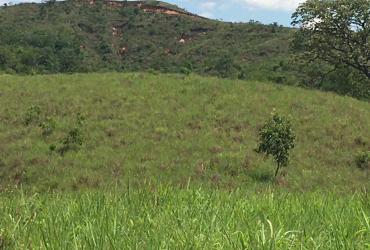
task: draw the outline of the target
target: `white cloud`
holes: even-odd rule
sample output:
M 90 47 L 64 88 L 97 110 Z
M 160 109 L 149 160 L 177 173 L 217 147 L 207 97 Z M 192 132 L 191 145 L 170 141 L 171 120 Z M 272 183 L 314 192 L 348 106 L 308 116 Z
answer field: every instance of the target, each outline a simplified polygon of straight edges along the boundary
M 275 10 L 292 11 L 296 9 L 300 3 L 304 2 L 304 0 L 238 0 L 242 3 L 247 7 L 249 8 L 264 9 Z
M 216 7 L 217 3 L 213 1 L 206 1 L 204 2 L 199 4 L 199 7 L 202 9 L 208 10 L 212 10 Z
M 213 18 L 214 17 L 214 13 L 215 9 L 216 8 L 218 4 L 217 0 L 207 0 L 200 3 L 197 3 L 198 7 L 200 11 L 200 14 L 198 15 L 209 18 Z
M 299 4 L 306 0 L 205 0 L 201 1 L 197 0 L 179 0 L 178 2 L 180 6 L 182 3 L 191 3 L 195 5 L 199 8 L 200 12 L 207 14 L 207 16 L 214 15 L 214 11 L 219 10 L 225 10 L 232 6 L 236 5 L 241 7 L 245 7 L 249 9 L 258 9 L 288 11 L 293 11 L 297 8 Z M 0 0 L 0 5 L 11 2 L 13 3 L 26 2 L 40 2 L 40 0 Z M 164 0 L 170 2 L 175 2 L 172 0 Z
M 299 4 L 306 0 L 205 0 L 201 1 L 197 0 L 179 0 L 179 3 L 183 2 L 187 3 L 191 3 L 197 6 L 201 11 L 206 12 L 211 12 L 217 9 L 221 10 L 227 8 L 231 6 L 239 6 L 243 8 L 253 9 L 268 10 L 285 11 L 289 11 L 289 12 L 293 11 L 297 8 Z
M 16 4 L 20 3 L 21 2 L 40 2 L 37 0 L 12 0 L 14 1 L 10 0 L 0 0 L 0 5 L 9 4 L 9 3 Z
M 211 12 L 201 12 L 199 15 L 203 17 L 210 18 L 214 18 L 214 14 Z

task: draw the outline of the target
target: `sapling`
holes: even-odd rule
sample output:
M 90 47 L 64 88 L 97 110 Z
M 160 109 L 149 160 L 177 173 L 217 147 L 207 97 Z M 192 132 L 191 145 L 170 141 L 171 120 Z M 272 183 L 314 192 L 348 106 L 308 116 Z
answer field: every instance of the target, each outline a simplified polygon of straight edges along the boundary
M 274 111 L 271 117 L 259 131 L 259 136 L 260 142 L 257 151 L 264 154 L 273 156 L 277 166 L 275 173 L 275 180 L 280 169 L 288 165 L 289 160 L 289 156 L 290 150 L 294 148 L 296 139 L 295 134 L 292 128 L 291 122 L 287 119 L 281 116 Z

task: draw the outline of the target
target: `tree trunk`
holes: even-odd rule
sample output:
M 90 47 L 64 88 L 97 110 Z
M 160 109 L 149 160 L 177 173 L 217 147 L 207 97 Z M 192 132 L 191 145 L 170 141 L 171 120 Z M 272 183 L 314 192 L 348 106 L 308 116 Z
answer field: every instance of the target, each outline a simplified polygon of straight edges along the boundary
M 276 178 L 280 169 L 281 166 L 280 165 L 279 163 L 276 169 L 275 176 L 275 181 L 276 179 Z

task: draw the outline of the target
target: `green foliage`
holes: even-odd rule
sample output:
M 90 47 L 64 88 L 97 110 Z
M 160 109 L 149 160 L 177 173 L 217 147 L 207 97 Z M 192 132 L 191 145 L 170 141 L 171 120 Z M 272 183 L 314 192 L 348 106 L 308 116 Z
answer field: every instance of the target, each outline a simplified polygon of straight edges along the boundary
M 62 156 L 67 152 L 73 150 L 77 150 L 82 146 L 84 141 L 83 128 L 85 117 L 79 113 L 78 113 L 76 118 L 76 122 L 73 128 L 69 130 L 66 136 L 60 141 L 61 145 L 58 150 L 58 151 Z M 56 149 L 54 145 L 52 145 L 48 148 L 52 151 Z
M 72 150 L 77 150 L 80 145 L 81 147 L 83 143 L 83 139 L 82 132 L 79 128 L 73 128 L 67 133 L 66 137 L 61 140 L 62 146 L 59 150 L 59 151 L 63 156 L 67 151 Z M 49 148 L 52 149 L 53 147 Z
M 290 121 L 285 118 L 274 112 L 270 120 L 260 129 L 259 133 L 260 141 L 259 146 L 257 151 L 264 154 L 268 155 L 272 155 L 277 164 L 275 176 L 276 177 L 280 168 L 288 165 L 289 156 L 290 152 L 289 151 L 295 147 L 295 135 L 291 125 Z
M 364 170 L 369 169 L 370 171 L 370 151 L 365 151 L 360 153 L 356 156 L 355 163 L 356 161 L 356 166 L 360 169 Z
M 212 74 L 215 74 L 221 77 L 226 78 L 236 78 L 238 75 L 240 71 L 239 67 L 237 65 L 234 61 L 233 57 L 231 55 L 227 54 L 220 55 L 215 59 L 214 64 L 214 68 L 209 69 L 212 71 L 213 69 L 214 73 Z
M 349 0 L 327 1 L 315 0 L 310 0 L 300 5 L 292 17 L 294 26 L 300 27 L 294 34 L 292 44 L 292 48 L 299 54 L 302 74 L 307 75 L 310 79 L 308 86 L 317 86 L 321 89 L 333 91 L 343 94 L 347 94 L 366 99 L 370 98 L 370 67 L 368 63 L 370 47 L 368 41 L 370 37 L 370 0 L 364 0 L 355 1 Z
M 120 8 L 114 8 L 108 7 L 99 1 L 93 6 L 86 1 L 73 1 L 58 1 L 52 4 L 22 4 L 0 9 L 0 71 L 23 74 L 64 72 L 121 71 L 153 70 L 176 73 L 192 71 L 194 73 L 236 78 L 242 74 L 249 75 L 246 71 L 258 68 L 268 69 L 269 65 L 279 56 L 287 56 L 288 52 L 286 41 L 289 36 L 289 28 L 274 28 L 275 32 L 271 32 L 271 27 L 257 23 L 245 24 L 233 24 L 183 15 L 173 16 L 146 13 L 128 3 L 126 7 Z M 146 4 L 174 9 L 185 12 L 176 6 L 160 2 L 146 2 Z M 255 78 L 262 80 L 267 80 L 266 75 L 262 74 Z M 180 43 L 180 39 L 184 39 L 185 43 Z
M 41 109 L 40 107 L 36 105 L 32 105 L 27 111 L 24 117 L 24 121 L 25 125 L 31 125 L 29 124 L 34 123 L 39 122 L 41 113 Z
M 304 58 L 295 58 L 292 62 L 294 69 L 301 73 L 299 77 L 299 85 L 306 87 L 327 91 L 335 92 L 342 95 L 347 95 L 355 97 L 359 99 L 370 100 L 370 81 L 368 78 L 354 70 L 345 66 L 345 65 L 334 67 L 327 63 L 320 61 L 309 62 Z
M 56 122 L 51 117 L 47 117 L 46 120 L 40 123 L 39 126 L 40 127 L 42 131 L 42 135 L 45 137 L 52 135 L 56 127 Z
M 299 63 L 290 61 L 292 55 L 288 42 L 294 30 L 275 24 L 267 25 L 254 21 L 247 23 L 228 23 L 185 15 L 175 16 L 147 13 L 128 2 L 125 7 L 107 7 L 102 0 L 90 5 L 88 1 L 75 1 L 69 0 L 40 4 L 20 4 L 0 9 L 0 72 L 12 74 L 38 74 L 67 72 L 136 71 L 155 71 L 169 73 L 192 73 L 229 78 L 268 81 L 290 85 L 301 85 L 369 100 L 370 94 L 369 80 L 361 77 L 360 73 L 338 64 L 338 69 L 330 74 L 326 74 L 333 69 L 331 64 L 321 67 L 324 62 L 315 62 L 318 66 L 312 65 L 305 60 Z M 300 39 L 295 39 L 298 54 L 305 50 L 304 42 L 308 40 L 298 32 L 294 32 Z M 146 4 L 165 7 L 185 12 L 177 7 L 161 2 L 146 2 Z M 181 38 L 186 42 L 180 43 Z M 338 80 L 338 75 L 343 77 Z

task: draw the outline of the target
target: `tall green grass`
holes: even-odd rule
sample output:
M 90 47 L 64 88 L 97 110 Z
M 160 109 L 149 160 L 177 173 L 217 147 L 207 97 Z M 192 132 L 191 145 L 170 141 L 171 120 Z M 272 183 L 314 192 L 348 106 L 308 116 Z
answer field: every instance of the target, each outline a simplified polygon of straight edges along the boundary
M 0 245 L 4 249 L 324 249 L 370 249 L 370 200 L 368 194 L 361 193 L 339 197 L 335 195 L 319 193 L 295 194 L 266 192 L 259 194 L 248 193 L 238 190 L 230 192 L 195 189 L 158 188 L 157 190 L 143 189 L 129 190 L 124 193 L 39 194 L 25 197 L 21 194 L 2 194 L 0 198 Z

